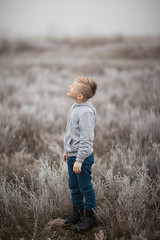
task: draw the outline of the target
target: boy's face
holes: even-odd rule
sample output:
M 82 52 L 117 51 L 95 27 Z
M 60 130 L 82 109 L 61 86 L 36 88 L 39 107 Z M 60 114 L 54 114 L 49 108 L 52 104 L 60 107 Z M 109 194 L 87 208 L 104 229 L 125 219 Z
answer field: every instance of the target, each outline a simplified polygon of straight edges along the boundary
M 79 99 L 79 96 L 81 98 L 82 97 L 83 99 L 83 95 L 81 93 L 81 89 L 82 85 L 81 87 L 82 84 L 75 81 L 74 81 L 72 85 L 69 86 L 69 90 L 67 94 L 67 96 L 68 96 L 74 99 L 75 100 Z

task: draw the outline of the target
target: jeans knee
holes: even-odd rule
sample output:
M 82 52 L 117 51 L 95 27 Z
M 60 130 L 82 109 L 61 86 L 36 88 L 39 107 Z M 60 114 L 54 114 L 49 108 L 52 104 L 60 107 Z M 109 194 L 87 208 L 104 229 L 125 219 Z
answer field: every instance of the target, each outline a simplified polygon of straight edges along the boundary
M 68 185 L 70 190 L 79 189 L 78 184 L 73 181 L 74 182 L 70 181 L 69 181 Z
M 85 195 L 91 192 L 92 192 L 93 186 L 92 188 L 92 183 L 91 183 L 87 185 L 85 185 L 80 187 L 80 192 Z

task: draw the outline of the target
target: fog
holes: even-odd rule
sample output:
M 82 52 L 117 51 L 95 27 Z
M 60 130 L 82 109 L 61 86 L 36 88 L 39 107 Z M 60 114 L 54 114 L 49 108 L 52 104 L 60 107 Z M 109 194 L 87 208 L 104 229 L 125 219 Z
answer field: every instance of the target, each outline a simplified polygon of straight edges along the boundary
M 94 36 L 121 35 L 134 35 L 138 36 L 145 35 L 160 35 L 160 16 L 159 12 L 160 8 L 160 0 L 84 0 L 86 1 L 70 0 L 65 1 L 59 0 L 0 0 L 0 36 L 10 36 L 14 37 L 19 36 L 54 36 L 58 37 L 79 36 Z

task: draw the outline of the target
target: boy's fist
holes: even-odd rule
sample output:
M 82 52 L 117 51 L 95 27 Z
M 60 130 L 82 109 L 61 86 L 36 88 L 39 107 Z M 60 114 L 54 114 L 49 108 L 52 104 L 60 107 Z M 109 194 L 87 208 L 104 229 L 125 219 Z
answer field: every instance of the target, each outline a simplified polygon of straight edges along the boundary
M 82 162 L 80 162 L 76 161 L 74 164 L 73 168 L 73 172 L 78 173 L 80 173 L 81 172 Z
M 63 156 L 63 159 L 66 163 L 68 158 L 67 154 L 66 152 Z

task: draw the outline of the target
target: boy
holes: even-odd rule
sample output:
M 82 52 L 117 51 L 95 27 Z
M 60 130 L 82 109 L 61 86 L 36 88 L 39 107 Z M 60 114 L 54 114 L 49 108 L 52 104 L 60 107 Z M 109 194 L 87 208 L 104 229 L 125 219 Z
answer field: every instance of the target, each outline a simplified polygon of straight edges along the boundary
M 97 113 L 95 107 L 87 100 L 95 95 L 97 87 L 96 83 L 93 79 L 84 77 L 78 77 L 69 88 L 67 95 L 68 96 L 74 99 L 76 103 L 72 106 L 69 115 L 66 129 L 66 133 L 64 139 L 64 147 L 65 153 L 62 159 L 68 164 L 69 182 L 69 187 L 71 190 L 73 209 L 72 213 L 65 221 L 64 225 L 69 225 L 79 223 L 74 230 L 77 232 L 81 232 L 86 231 L 95 226 L 96 226 L 96 217 L 94 211 L 97 207 L 95 197 L 95 192 L 92 185 L 91 178 L 91 168 L 94 161 L 93 151 L 94 129 L 97 117 Z M 86 213 L 84 219 L 82 220 L 83 213 L 84 207 Z M 85 202 L 83 202 L 83 197 L 85 198 Z

